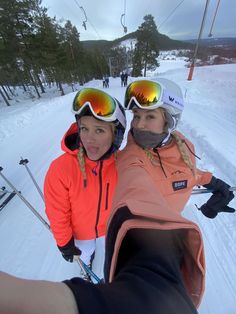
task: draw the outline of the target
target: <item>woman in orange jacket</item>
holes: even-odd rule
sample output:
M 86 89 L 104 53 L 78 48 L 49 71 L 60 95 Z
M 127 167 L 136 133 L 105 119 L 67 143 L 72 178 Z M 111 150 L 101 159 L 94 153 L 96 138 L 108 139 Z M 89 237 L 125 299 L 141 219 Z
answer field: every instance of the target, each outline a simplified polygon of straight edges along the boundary
M 126 89 L 124 108 L 133 111 L 133 118 L 131 124 L 131 129 L 128 136 L 128 144 L 119 156 L 120 172 L 123 173 L 125 167 L 136 164 L 144 168 L 152 178 L 154 184 L 167 201 L 169 205 L 173 210 L 181 212 L 186 204 L 190 196 L 194 186 L 203 186 L 214 191 L 208 202 L 199 208 L 206 217 L 211 218 L 215 218 L 219 212 L 234 212 L 235 210 L 229 207 L 228 203 L 232 200 L 234 196 L 233 192 L 229 191 L 229 185 L 219 179 L 217 179 L 209 172 L 199 170 L 196 166 L 196 157 L 193 144 L 182 134 L 175 130 L 180 120 L 184 105 L 182 92 L 179 86 L 172 81 L 164 78 L 158 78 L 155 82 L 146 80 L 134 81 Z
M 110 211 L 112 199 L 117 180 L 116 159 L 116 152 L 120 147 L 123 137 L 126 125 L 124 110 L 117 100 L 106 93 L 97 89 L 91 88 L 84 88 L 77 93 L 73 102 L 73 111 L 77 122 L 72 124 L 62 140 L 61 146 L 64 153 L 53 161 L 50 166 L 45 179 L 44 190 L 45 197 L 46 211 L 56 243 L 63 256 L 67 261 L 72 262 L 75 256 L 80 255 L 85 264 L 90 265 L 95 251 L 96 241 L 103 243 L 104 241 L 106 222 Z

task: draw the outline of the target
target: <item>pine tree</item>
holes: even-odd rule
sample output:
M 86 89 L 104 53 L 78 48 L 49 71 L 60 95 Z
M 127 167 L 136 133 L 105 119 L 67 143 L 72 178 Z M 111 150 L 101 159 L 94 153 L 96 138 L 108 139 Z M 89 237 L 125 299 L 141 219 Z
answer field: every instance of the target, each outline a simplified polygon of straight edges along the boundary
M 151 14 L 144 16 L 144 21 L 138 29 L 137 34 L 137 42 L 135 46 L 135 49 L 133 61 L 133 73 L 139 73 L 143 70 L 143 75 L 146 76 L 146 70 L 155 70 L 159 65 L 157 61 L 157 57 L 159 56 L 158 40 L 159 34 L 157 30 L 157 27 L 155 23 L 154 18 Z

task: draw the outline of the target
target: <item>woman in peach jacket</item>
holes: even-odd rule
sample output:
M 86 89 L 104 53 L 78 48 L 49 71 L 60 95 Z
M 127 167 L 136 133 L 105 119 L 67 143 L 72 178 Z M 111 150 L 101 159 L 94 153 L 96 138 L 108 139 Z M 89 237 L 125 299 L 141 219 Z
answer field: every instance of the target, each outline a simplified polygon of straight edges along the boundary
M 110 218 L 111 221 L 119 207 L 125 207 L 137 218 L 125 223 L 121 229 L 114 245 L 113 258 L 106 260 L 105 276 L 111 280 L 116 272 L 118 253 L 121 242 L 128 230 L 136 228 L 146 228 L 150 225 L 153 229 L 166 230 L 181 230 L 182 252 L 183 256 L 179 263 L 186 289 L 195 307 L 199 305 L 203 294 L 204 288 L 205 267 L 202 236 L 198 226 L 192 222 L 182 217 L 181 213 L 189 198 L 194 186 L 201 185 L 212 190 L 213 194 L 207 202 L 199 208 L 206 217 L 214 219 L 219 212 L 234 212 L 235 210 L 227 205 L 235 196 L 229 190 L 229 185 L 223 181 L 214 177 L 211 173 L 199 170 L 196 166 L 196 157 L 193 144 L 180 133 L 175 130 L 181 116 L 184 106 L 182 92 L 178 85 L 169 80 L 160 78 L 154 82 L 145 80 L 132 82 L 127 88 L 125 98 L 125 109 L 133 109 L 133 118 L 126 148 L 119 153 L 117 165 L 118 173 L 118 183 L 113 201 L 113 214 Z M 167 207 L 158 206 L 159 202 L 165 202 Z
M 152 179 L 154 185 L 164 197 L 171 208 L 176 211 L 181 212 L 184 208 L 190 196 L 194 186 L 203 186 L 210 189 L 214 192 L 208 202 L 199 208 L 208 218 L 215 218 L 219 212 L 234 212 L 234 210 L 226 205 L 234 198 L 233 192 L 229 191 L 229 185 L 219 179 L 217 179 L 209 172 L 199 170 L 196 166 L 196 157 L 193 144 L 182 134 L 176 130 L 179 121 L 184 107 L 183 96 L 180 87 L 172 81 L 164 78 L 160 78 L 155 81 L 142 80 L 131 83 L 127 88 L 125 98 L 125 109 L 133 110 L 133 118 L 131 124 L 131 129 L 128 136 L 128 143 L 123 151 L 119 155 L 119 159 L 120 169 L 119 174 L 123 174 L 124 169 L 130 165 L 137 165 L 145 169 Z

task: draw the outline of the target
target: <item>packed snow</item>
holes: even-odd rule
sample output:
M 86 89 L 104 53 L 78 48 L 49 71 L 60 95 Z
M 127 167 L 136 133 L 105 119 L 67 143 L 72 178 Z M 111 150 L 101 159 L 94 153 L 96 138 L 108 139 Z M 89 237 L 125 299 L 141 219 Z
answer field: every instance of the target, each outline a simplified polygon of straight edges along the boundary
M 195 68 L 192 81 L 187 81 L 188 71 L 183 60 L 160 60 L 160 67 L 154 72 L 149 73 L 149 80 L 159 76 L 165 77 L 173 80 L 181 86 L 185 97 L 186 107 L 179 128 L 195 145 L 197 154 L 201 159 L 198 163 L 199 168 L 212 171 L 216 177 L 223 179 L 232 186 L 236 186 L 236 64 L 210 66 Z M 43 218 L 47 221 L 42 200 L 31 180 L 24 166 L 19 164 L 21 157 L 29 159 L 28 166 L 41 189 L 47 169 L 52 160 L 61 154 L 60 143 L 62 136 L 74 120 L 74 116 L 71 112 L 71 105 L 75 93 L 68 89 L 66 96 L 60 96 L 59 92 L 53 87 L 46 92 L 41 99 L 26 99 L 23 93 L 18 102 L 12 100 L 9 108 L 1 100 L 0 105 L 0 164 L 3 168 L 2 172 L 34 207 Z M 79 265 L 65 262 L 56 246 L 52 235 L 22 201 L 19 197 L 15 196 L 0 213 L 0 270 L 24 278 L 51 280 L 55 281 L 77 276 L 79 272 Z M 199 196 L 193 195 L 186 206 L 184 215 L 199 224 L 204 238 L 207 270 L 206 279 L 206 288 L 202 304 L 199 309 L 199 314 L 236 314 L 236 214 L 220 214 L 213 220 L 208 219 L 199 212 L 195 205 L 200 206 L 208 199 L 209 194 Z M 110 88 L 105 90 L 123 102 L 124 93 L 125 89 L 120 86 L 120 78 L 110 78 Z M 102 273 L 101 259 L 98 246 L 94 269 L 95 273 L 101 277 Z M 102 81 L 94 80 L 84 85 L 102 89 Z M 8 190 L 12 190 L 0 177 L 0 187 L 5 186 Z M 232 200 L 231 206 L 236 208 L 236 201 Z M 21 96 L 22 90 L 15 90 Z M 128 114 L 129 122 L 132 114 Z M 135 79 L 129 77 L 129 82 Z

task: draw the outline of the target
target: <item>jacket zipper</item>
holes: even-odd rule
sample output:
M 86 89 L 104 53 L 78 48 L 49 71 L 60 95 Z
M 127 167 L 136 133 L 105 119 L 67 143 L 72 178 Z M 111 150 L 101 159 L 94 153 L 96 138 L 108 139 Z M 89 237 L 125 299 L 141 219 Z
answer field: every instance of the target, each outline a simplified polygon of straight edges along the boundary
M 106 190 L 106 197 L 105 210 L 109 209 L 108 208 L 109 193 L 109 183 L 107 183 Z
M 100 215 L 100 211 L 102 196 L 102 172 L 103 162 L 102 160 L 100 165 L 99 172 L 99 197 L 98 202 L 97 213 L 95 227 L 96 239 L 98 236 L 98 223 Z

